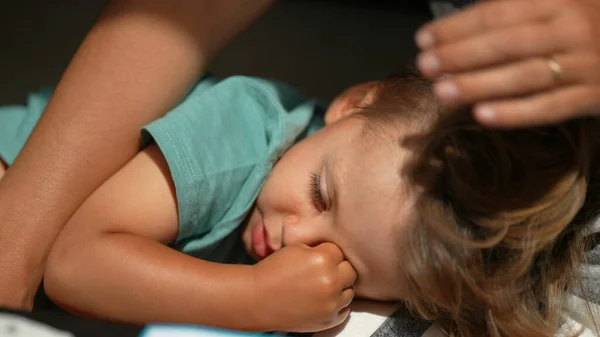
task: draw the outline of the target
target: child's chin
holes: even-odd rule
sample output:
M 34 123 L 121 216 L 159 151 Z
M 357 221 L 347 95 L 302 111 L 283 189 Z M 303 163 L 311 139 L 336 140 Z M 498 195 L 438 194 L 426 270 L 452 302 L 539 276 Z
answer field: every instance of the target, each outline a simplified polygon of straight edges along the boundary
M 253 252 L 253 250 L 245 245 L 244 247 L 247 254 L 251 257 L 257 262 L 261 261 L 262 259 Z
M 251 226 L 249 226 L 248 222 L 243 225 L 245 226 L 244 227 L 242 233 L 242 242 L 245 250 L 247 254 L 251 256 L 254 260 L 259 261 L 261 260 L 253 251 L 251 239 Z

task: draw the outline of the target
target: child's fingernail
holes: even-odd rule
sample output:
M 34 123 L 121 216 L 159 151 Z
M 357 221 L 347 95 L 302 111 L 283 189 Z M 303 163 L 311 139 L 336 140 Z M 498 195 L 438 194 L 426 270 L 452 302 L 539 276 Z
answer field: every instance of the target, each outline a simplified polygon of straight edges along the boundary
M 427 75 L 431 75 L 432 76 L 438 73 L 440 69 L 440 61 L 438 57 L 432 53 L 421 53 L 418 58 L 417 63 L 420 70 Z
M 446 102 L 450 102 L 455 101 L 459 98 L 460 94 L 459 90 L 455 83 L 446 79 L 435 84 L 434 89 L 435 94 L 441 101 Z
M 424 49 L 429 48 L 435 45 L 435 38 L 433 34 L 425 30 L 421 30 L 416 33 L 415 38 L 416 43 L 419 48 Z
M 497 116 L 496 111 L 489 106 L 482 105 L 484 106 L 477 106 L 474 111 L 476 118 L 483 122 L 492 122 L 497 118 L 495 117 Z

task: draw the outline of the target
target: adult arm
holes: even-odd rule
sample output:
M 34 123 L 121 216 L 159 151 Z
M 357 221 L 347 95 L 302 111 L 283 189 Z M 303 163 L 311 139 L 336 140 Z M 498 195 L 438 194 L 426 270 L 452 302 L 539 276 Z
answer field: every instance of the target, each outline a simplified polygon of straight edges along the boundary
M 112 0 L 83 42 L 61 79 L 39 123 L 11 168 L 0 182 L 0 306 L 30 308 L 44 269 L 45 260 L 54 241 L 64 225 L 85 199 L 103 182 L 127 162 L 139 149 L 139 130 L 141 126 L 161 116 L 182 98 L 204 71 L 209 60 L 232 38 L 265 10 L 274 0 L 241 1 L 237 0 Z

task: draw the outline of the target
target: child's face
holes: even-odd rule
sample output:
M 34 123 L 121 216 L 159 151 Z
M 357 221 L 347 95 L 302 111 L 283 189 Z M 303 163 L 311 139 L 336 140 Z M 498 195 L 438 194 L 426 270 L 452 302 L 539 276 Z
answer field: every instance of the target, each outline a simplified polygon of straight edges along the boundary
M 286 245 L 298 243 L 314 246 L 324 242 L 332 242 L 341 248 L 346 258 L 356 270 L 359 276 L 354 288 L 357 296 L 380 300 L 395 300 L 401 298 L 401 280 L 398 261 L 399 251 L 397 244 L 401 231 L 410 220 L 411 200 L 400 174 L 401 163 L 406 159 L 408 151 L 400 147 L 398 139 L 403 131 L 375 137 L 364 136 L 362 118 L 341 118 L 289 149 L 275 166 L 260 193 L 243 234 L 243 239 L 247 250 L 260 260 Z M 343 96 L 330 107 L 335 108 L 342 106 L 353 110 L 356 104 L 344 105 Z

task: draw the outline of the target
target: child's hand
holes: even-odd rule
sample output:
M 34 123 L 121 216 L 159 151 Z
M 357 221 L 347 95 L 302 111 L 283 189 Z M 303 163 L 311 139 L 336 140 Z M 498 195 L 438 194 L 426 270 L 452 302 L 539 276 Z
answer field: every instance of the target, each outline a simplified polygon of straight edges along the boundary
M 331 243 L 325 243 L 313 248 L 305 245 L 290 245 L 280 250 L 258 263 L 255 267 L 256 286 L 261 303 L 256 304 L 264 309 L 265 318 L 278 330 L 300 332 L 310 332 L 323 330 L 342 324 L 349 314 L 349 306 L 354 296 L 352 286 L 356 280 L 357 274 L 349 262 L 345 260 L 342 251 L 335 245 Z

